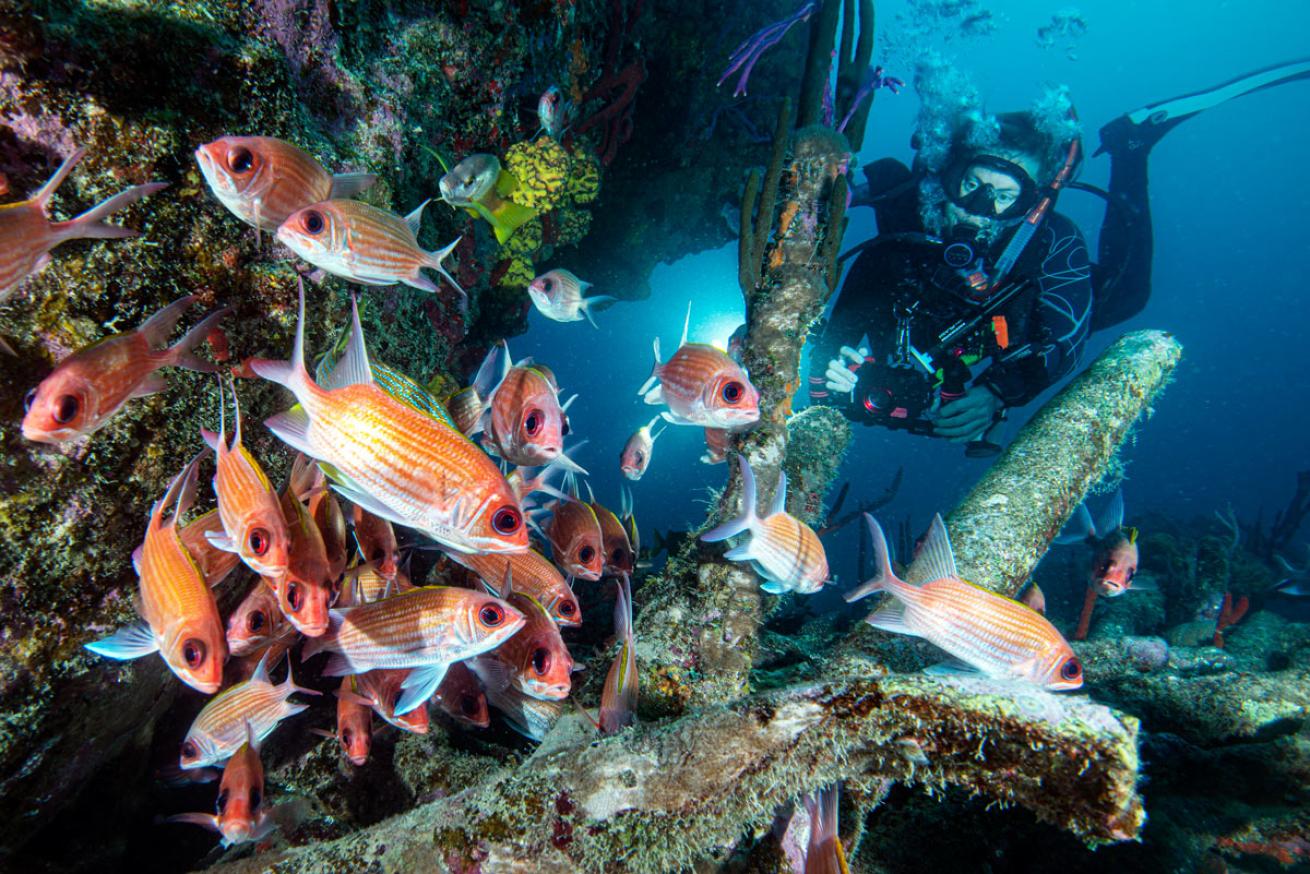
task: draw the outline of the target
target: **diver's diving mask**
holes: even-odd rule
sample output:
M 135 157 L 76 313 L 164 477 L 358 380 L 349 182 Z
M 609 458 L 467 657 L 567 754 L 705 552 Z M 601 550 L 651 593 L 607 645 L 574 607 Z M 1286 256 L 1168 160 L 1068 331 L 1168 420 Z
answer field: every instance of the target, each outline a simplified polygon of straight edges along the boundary
M 1041 197 L 1039 187 L 1025 169 L 1017 163 L 991 155 L 975 155 L 952 163 L 942 176 L 942 186 L 949 200 L 958 207 L 973 216 L 1001 221 L 1019 220 L 1030 211 Z M 999 191 L 992 185 L 981 181 L 973 171 L 978 168 L 982 168 L 1006 175 L 1018 184 L 1018 191 L 1005 190 Z

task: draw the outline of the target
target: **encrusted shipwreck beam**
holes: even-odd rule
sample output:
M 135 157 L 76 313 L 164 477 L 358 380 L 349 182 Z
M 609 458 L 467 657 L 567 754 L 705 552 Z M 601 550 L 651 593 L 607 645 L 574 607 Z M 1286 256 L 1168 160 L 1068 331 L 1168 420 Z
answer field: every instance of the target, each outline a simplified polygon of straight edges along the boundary
M 1183 351 L 1171 334 L 1155 330 L 1131 332 L 1114 343 L 1083 373 L 1056 395 L 1020 432 L 1004 454 L 946 519 L 961 576 L 999 592 L 1013 597 L 1092 485 L 1100 480 L 1132 428 L 1167 382 Z
M 596 742 L 588 733 L 559 741 L 562 725 L 537 753 L 514 770 L 450 798 L 436 801 L 338 840 L 257 856 L 221 869 L 230 872 L 279 871 L 486 871 L 585 872 L 616 869 L 664 874 L 716 856 L 768 824 L 778 807 L 830 781 L 855 777 L 889 778 L 935 790 L 952 784 L 1004 804 L 1016 804 L 1094 844 L 1135 838 L 1145 817 L 1136 789 L 1136 721 L 1079 696 L 1059 696 L 973 678 L 937 679 L 911 675 L 871 679 L 844 676 L 687 713 L 676 721 L 647 725 Z

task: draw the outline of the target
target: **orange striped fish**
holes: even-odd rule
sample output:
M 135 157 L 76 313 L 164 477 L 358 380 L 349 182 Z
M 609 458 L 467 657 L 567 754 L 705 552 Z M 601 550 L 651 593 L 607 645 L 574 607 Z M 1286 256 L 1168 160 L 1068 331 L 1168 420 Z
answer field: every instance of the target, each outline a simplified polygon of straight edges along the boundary
M 515 465 L 536 466 L 554 463 L 564 469 L 586 473 L 563 454 L 563 439 L 570 429 L 566 413 L 567 403 L 561 407 L 558 388 L 549 372 L 537 367 L 527 359 L 507 368 L 487 399 L 484 420 L 484 447 Z M 508 350 L 504 361 L 508 364 Z
M 301 287 L 300 314 L 292 361 L 255 360 L 250 364 L 258 375 L 288 387 L 296 396 L 299 405 L 265 422 L 285 442 L 330 466 L 329 473 L 337 490 L 353 503 L 387 520 L 416 529 L 452 550 L 463 552 L 518 552 L 528 548 L 528 534 L 519 503 L 501 471 L 487 455 L 454 428 L 390 396 L 373 382 L 357 310 L 352 308 L 352 336 L 332 376 L 333 388 L 322 388 L 311 379 L 304 366 L 304 293 Z
M 512 685 L 492 687 L 484 676 L 492 661 L 485 656 L 468 661 L 469 667 L 484 685 L 486 698 L 489 704 L 501 712 L 513 729 L 539 743 L 562 714 L 565 705 L 563 701 L 538 699 L 527 695 Z
M 0 303 L 7 299 L 19 282 L 27 276 L 44 268 L 50 261 L 50 251 L 64 242 L 75 239 L 118 239 L 136 237 L 138 232 L 132 229 L 104 223 L 108 217 L 147 196 L 167 187 L 167 183 L 150 183 L 129 188 L 68 221 L 50 221 L 47 212 L 52 196 L 86 152 L 79 147 L 60 166 L 49 180 L 29 200 L 0 205 Z
M 809 526 L 787 513 L 785 507 L 787 481 L 785 472 L 781 472 L 773 503 L 764 517 L 757 514 L 755 477 L 746 456 L 738 456 L 743 483 L 741 513 L 735 518 L 704 533 L 700 539 L 707 542 L 716 542 L 749 531 L 750 541 L 725 552 L 724 557 L 733 561 L 750 561 L 758 574 L 765 578 L 762 589 L 774 595 L 792 591 L 809 594 L 819 591 L 829 579 L 829 569 L 825 551 L 818 537 Z
M 528 696 L 544 700 L 560 700 L 569 697 L 573 660 L 562 638 L 558 627 L 542 605 L 529 595 L 519 592 L 509 592 L 506 600 L 525 616 L 525 627 L 487 655 L 484 660 L 490 662 L 483 674 L 484 681 L 501 685 L 512 685 Z
M 252 727 L 246 722 L 247 739 L 232 755 L 224 769 L 217 804 L 217 814 L 189 813 L 168 817 L 165 821 L 195 824 L 214 830 L 222 836 L 221 846 L 226 847 L 259 840 L 276 830 L 277 825 L 263 805 L 264 797 L 264 773 Z
M 164 496 L 154 504 L 143 544 L 132 555 L 139 578 L 140 612 L 145 622 L 125 628 L 110 637 L 85 645 L 88 650 L 112 659 L 128 660 L 159 652 L 175 675 L 189 686 L 209 695 L 219 690 L 227 651 L 223 626 L 215 599 L 199 568 L 181 543 L 176 522 L 191 506 L 196 493 L 198 465 L 201 455 L 197 455 L 172 482 Z M 173 512 L 165 519 L 162 512 L 171 505 Z
M 426 201 L 404 218 L 358 201 L 333 199 L 310 205 L 290 215 L 277 229 L 277 238 L 304 260 L 330 273 L 360 284 L 382 286 L 402 283 L 427 292 L 438 292 L 439 286 L 420 272 L 425 268 L 435 270 L 464 297 L 464 291 L 446 270 L 443 262 L 459 242 L 459 238 L 442 249 L 429 252 L 420 248 L 417 238 Z
M 309 705 L 292 702 L 289 697 L 296 692 L 318 696 L 318 691 L 297 686 L 289 668 L 286 680 L 276 686 L 270 681 L 267 656 L 261 661 L 250 679 L 231 686 L 209 701 L 192 723 L 182 745 L 180 765 L 184 769 L 201 768 L 221 762 L 232 756 L 247 738 L 247 725 L 254 735 L 256 743 L 262 743 L 276 728 L 278 723 L 307 709 Z
M 638 696 L 638 681 L 636 657 L 636 644 L 633 623 L 633 609 L 630 578 L 624 575 L 616 588 L 615 623 L 616 635 L 621 642 L 619 652 L 611 666 L 604 684 L 599 712 L 599 727 L 603 734 L 615 733 L 634 722 Z
M 567 575 L 588 580 L 599 580 L 603 571 L 603 540 L 600 525 L 595 513 L 589 505 L 578 500 L 559 500 L 553 506 L 553 512 L 545 530 L 551 544 L 554 561 Z
M 372 707 L 360 702 L 354 692 L 354 676 L 343 677 L 341 686 L 337 693 L 337 727 L 335 736 L 348 760 L 357 767 L 366 764 L 371 749 L 372 731 Z
M 327 579 L 334 584 L 340 579 L 346 568 L 349 548 L 347 538 L 345 515 L 337 498 L 329 490 L 322 469 L 298 453 L 292 467 L 290 487 L 298 499 L 307 503 L 307 510 L 319 531 L 324 545 L 324 555 L 327 565 Z
M 374 602 L 331 612 L 331 624 L 326 634 L 309 640 L 303 650 L 306 659 L 320 652 L 332 653 L 322 673 L 326 676 L 342 676 L 382 668 L 414 668 L 401 685 L 405 691 L 393 710 L 401 716 L 420 706 L 435 693 L 449 664 L 494 649 L 522 628 L 525 620 L 521 613 L 500 599 L 467 589 L 447 587 L 421 587 Z
M 405 571 L 398 570 L 394 576 L 389 578 L 379 572 L 374 564 L 370 562 L 355 566 L 347 571 L 341 584 L 341 594 L 337 602 L 338 607 L 349 607 L 371 602 L 416 588 Z
M 271 137 L 253 136 L 227 136 L 198 147 L 195 152 L 196 161 L 210 189 L 220 202 L 242 221 L 261 230 L 274 231 L 293 213 L 302 208 L 325 200 L 349 198 L 370 187 L 377 177 L 366 173 L 331 174 L 314 158 L 291 143 Z
M 646 471 L 652 458 L 653 445 L 664 429 L 653 433 L 652 429 L 661 416 L 656 416 L 630 436 L 620 454 L 620 471 L 628 480 L 639 481 Z
M 289 482 L 280 499 L 284 520 L 287 526 L 290 546 L 286 573 L 281 578 L 264 577 L 264 582 L 277 593 L 280 609 L 298 631 L 309 637 L 316 637 L 327 631 L 329 610 L 337 594 L 321 532 L 305 506 L 295 495 Z
M 222 534 L 224 530 L 218 510 L 214 509 L 194 519 L 179 529 L 178 534 L 183 545 L 200 570 L 206 582 L 211 588 L 219 584 L 231 574 L 241 562 L 238 555 L 218 549 L 210 544 L 208 537 L 211 533 Z
M 281 637 L 287 626 L 286 618 L 279 607 L 277 593 L 261 581 L 256 581 L 238 607 L 228 618 L 226 637 L 229 653 L 235 657 L 246 656 Z
M 844 849 L 838 836 L 839 822 L 839 802 L 840 784 L 835 784 L 803 797 L 803 803 L 809 819 L 809 839 L 805 856 L 804 874 L 850 874 Z
M 280 579 L 287 571 L 289 556 L 289 537 L 277 493 L 256 459 L 251 455 L 242 442 L 241 413 L 234 383 L 232 387 L 236 433 L 228 446 L 221 379 L 219 385 L 220 415 L 220 430 L 218 434 L 202 429 L 201 434 L 207 445 L 216 453 L 217 463 L 213 483 L 224 532 L 208 535 L 208 542 L 216 548 L 237 554 L 246 565 L 260 575 Z
M 508 573 L 515 590 L 529 594 L 544 606 L 559 626 L 581 626 L 581 608 L 569 584 L 551 561 L 535 550 L 525 552 L 508 555 L 467 554 L 451 553 L 450 557 L 464 567 L 475 572 L 484 583 L 499 591 Z
M 211 373 L 218 367 L 195 356 L 193 350 L 203 342 L 212 328 L 230 311 L 224 308 L 206 317 L 170 348 L 163 345 L 185 311 L 197 298 L 191 294 L 161 309 L 137 329 L 100 340 L 63 360 L 26 398 L 26 412 L 22 424 L 24 437 L 37 442 L 56 443 L 94 432 L 101 427 L 130 400 L 162 391 L 167 385 L 159 370 L 170 366 Z
M 584 281 L 568 270 L 554 269 L 535 277 L 527 287 L 528 294 L 538 311 L 551 320 L 559 322 L 580 321 L 584 318 L 598 328 L 591 311 L 598 306 L 613 302 L 616 298 L 605 295 L 586 295 L 592 284 Z
M 401 730 L 417 734 L 428 734 L 430 727 L 430 717 L 426 706 L 420 706 L 404 714 L 396 714 L 395 709 L 404 694 L 402 685 L 411 673 L 410 669 L 378 669 L 354 676 L 353 692 L 339 691 L 338 696 L 354 695 L 355 703 L 367 705 L 386 722 Z
M 850 602 L 877 591 L 886 591 L 893 596 L 865 620 L 875 628 L 922 637 L 990 677 L 1021 679 L 1055 690 L 1080 688 L 1083 682 L 1082 665 L 1060 633 L 1040 614 L 1021 603 L 959 578 L 945 526 L 939 514 L 935 517 L 913 566 L 928 581 L 916 586 L 898 578 L 891 567 L 883 530 L 871 516 L 864 514 L 871 530 L 879 574 L 845 596 Z
M 759 392 L 751 383 L 745 369 L 721 350 L 708 344 L 687 343 L 690 313 L 689 305 L 680 346 L 667 362 L 661 362 L 659 337 L 654 340 L 654 363 L 650 377 L 638 392 L 647 404 L 666 404 L 668 409 L 663 418 L 674 424 L 738 430 L 748 427 L 759 420 Z
M 354 534 L 362 561 L 368 564 L 384 579 L 395 580 L 399 571 L 399 549 L 394 529 L 390 521 L 370 513 L 358 506 L 352 505 L 350 513 Z
M 715 428 L 706 428 L 704 431 L 706 447 L 706 451 L 701 457 L 701 463 L 712 465 L 723 463 L 726 459 L 728 447 L 732 434 L 730 430 Z
M 605 575 L 618 576 L 633 573 L 635 565 L 635 556 L 626 530 L 619 518 L 612 511 L 593 500 L 589 505 L 592 509 L 600 526 L 602 537 L 603 571 Z
M 451 665 L 438 689 L 435 699 L 445 713 L 461 723 L 478 728 L 487 728 L 490 723 L 487 699 L 477 678 L 469 668 L 466 662 L 458 662 Z

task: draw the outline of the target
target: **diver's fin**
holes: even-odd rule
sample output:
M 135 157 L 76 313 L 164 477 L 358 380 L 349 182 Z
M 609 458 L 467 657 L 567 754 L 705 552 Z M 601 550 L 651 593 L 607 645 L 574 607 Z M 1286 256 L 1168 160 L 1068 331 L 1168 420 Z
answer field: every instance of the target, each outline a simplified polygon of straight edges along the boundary
M 1139 108 L 1111 121 L 1100 130 L 1101 142 L 1094 155 L 1106 152 L 1113 154 L 1143 150 L 1147 151 L 1178 123 L 1203 111 L 1240 96 L 1293 81 L 1310 78 L 1310 58 L 1304 58 L 1245 74 L 1203 91 L 1194 92 Z

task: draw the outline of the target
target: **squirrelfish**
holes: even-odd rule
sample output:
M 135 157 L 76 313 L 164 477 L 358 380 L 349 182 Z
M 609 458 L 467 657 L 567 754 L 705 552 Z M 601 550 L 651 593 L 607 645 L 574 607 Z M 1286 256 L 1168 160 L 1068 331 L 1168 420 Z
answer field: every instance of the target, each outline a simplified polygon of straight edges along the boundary
M 399 570 L 389 578 L 381 573 L 371 561 L 349 569 L 344 576 L 341 587 L 341 594 L 336 606 L 343 607 L 356 606 L 416 588 L 406 573 Z
M 178 532 L 182 544 L 201 572 L 207 584 L 212 588 L 224 580 L 242 562 L 237 554 L 216 548 L 209 541 L 209 534 L 223 534 L 224 530 L 218 510 L 214 509 L 194 519 L 181 527 Z
M 546 700 L 560 700 L 569 697 L 573 660 L 561 637 L 559 628 L 541 604 L 532 596 L 518 592 L 509 592 L 506 600 L 525 616 L 525 625 L 521 630 L 484 658 L 488 663 L 483 674 L 484 682 L 511 685 L 530 697 Z
M 687 343 L 690 313 L 689 308 L 679 349 L 665 362 L 661 362 L 659 337 L 654 340 L 654 363 L 650 377 L 638 392 L 647 404 L 666 404 L 669 409 L 663 417 L 671 423 L 734 430 L 744 429 L 759 420 L 759 394 L 744 368 L 721 350 L 711 345 Z
M 208 185 L 219 201 L 241 220 L 261 230 L 275 231 L 293 212 L 322 201 L 350 198 L 371 186 L 378 177 L 365 173 L 330 174 L 316 159 L 293 144 L 276 138 L 257 136 L 227 136 L 196 148 L 195 158 Z
M 527 548 L 528 536 L 521 509 L 503 474 L 490 458 L 457 430 L 388 395 L 374 384 L 356 308 L 352 309 L 352 337 L 333 374 L 332 388 L 321 387 L 310 378 L 304 366 L 304 294 L 301 288 L 299 323 L 291 362 L 256 360 L 251 365 L 257 374 L 292 389 L 299 405 L 265 422 L 286 443 L 331 466 L 330 475 L 337 490 L 353 503 L 378 516 L 420 531 L 450 549 L 463 552 L 517 552 Z
M 1105 597 L 1115 597 L 1125 594 L 1132 586 L 1139 564 L 1138 533 L 1137 528 L 1123 528 L 1124 504 L 1121 490 L 1116 492 L 1098 524 L 1094 522 L 1084 503 L 1080 504 L 1065 532 L 1055 539 L 1056 543 L 1086 542 L 1092 549 L 1093 554 L 1089 572 L 1089 582 Z
M 259 840 L 278 828 L 264 807 L 264 774 L 252 725 L 246 722 L 246 740 L 232 755 L 224 769 L 217 801 L 217 814 L 189 813 L 168 817 L 166 821 L 195 824 L 214 830 L 222 836 L 221 846 L 226 847 Z
M 170 348 L 163 345 L 186 309 L 197 299 L 192 294 L 159 310 L 137 329 L 100 340 L 63 360 L 25 399 L 26 411 L 22 424 L 23 436 L 32 441 L 57 443 L 97 431 L 130 400 L 161 392 L 167 385 L 159 369 L 172 366 L 208 373 L 217 371 L 216 366 L 195 356 L 193 352 L 228 310 L 220 310 L 203 319 Z
M 306 642 L 303 655 L 306 659 L 320 652 L 332 653 L 322 673 L 340 676 L 382 668 L 414 668 L 401 685 L 405 692 L 393 709 L 398 715 L 408 713 L 432 696 L 442 679 L 449 664 L 494 649 L 524 626 L 524 616 L 504 601 L 472 590 L 447 587 L 422 587 L 352 608 L 332 610 L 328 633 Z
M 657 415 L 630 436 L 620 454 L 620 470 L 625 477 L 635 481 L 640 480 L 646 471 L 651 460 L 654 443 L 663 431 L 653 432 L 652 428 L 661 418 Z
M 566 269 L 553 269 L 534 278 L 527 289 L 530 298 L 538 311 L 551 320 L 559 322 L 571 322 L 585 319 L 597 327 L 591 311 L 599 305 L 614 302 L 615 298 L 603 295 L 586 296 L 585 292 L 591 287 L 591 283 L 583 281 Z
M 874 547 L 878 575 L 845 596 L 851 602 L 878 590 L 892 595 L 865 621 L 882 630 L 922 637 L 990 677 L 1021 679 L 1054 690 L 1079 688 L 1083 681 L 1082 665 L 1060 633 L 1044 617 L 1023 604 L 959 578 L 943 519 L 935 516 L 911 571 L 926 582 L 916 586 L 897 577 L 892 569 L 884 533 L 876 521 L 866 513 Z
M 599 580 L 603 571 L 603 539 L 600 525 L 595 513 L 589 505 L 577 500 L 558 500 L 553 506 L 552 515 L 545 529 L 552 548 L 554 560 L 568 575 L 588 580 Z
M 4 301 L 21 280 L 30 274 L 41 270 L 49 263 L 51 250 L 66 241 L 80 238 L 115 239 L 134 237 L 138 232 L 132 229 L 104 223 L 109 216 L 145 197 L 168 186 L 164 183 L 150 183 L 129 188 L 68 221 L 50 221 L 47 212 L 52 196 L 86 152 L 78 147 L 59 167 L 48 181 L 29 200 L 0 205 L 0 302 Z
M 713 543 L 748 531 L 750 535 L 749 541 L 725 552 L 724 557 L 734 561 L 749 561 L 765 581 L 761 586 L 765 591 L 776 594 L 792 591 L 809 594 L 819 591 L 829 579 L 829 569 L 825 551 L 817 535 L 808 525 L 792 516 L 785 509 L 787 480 L 785 472 L 781 472 L 773 502 L 764 516 L 758 515 L 756 506 L 757 492 L 755 477 L 748 461 L 743 454 L 739 459 L 742 482 L 742 509 L 738 516 L 704 533 L 700 540 Z
M 259 744 L 274 731 L 280 722 L 307 709 L 309 705 L 292 702 L 289 697 L 296 692 L 318 696 L 318 691 L 297 686 L 289 668 L 286 681 L 276 686 L 270 681 L 268 659 L 264 658 L 250 679 L 233 685 L 209 701 L 194 720 L 181 747 L 181 767 L 185 769 L 205 767 L 228 759 L 247 738 L 247 725 Z
M 444 267 L 444 260 L 458 244 L 458 239 L 442 249 L 429 252 L 420 248 L 417 238 L 426 201 L 404 218 L 358 201 L 335 199 L 313 204 L 290 215 L 277 229 L 277 238 L 303 259 L 327 272 L 364 285 L 386 286 L 401 283 L 429 292 L 438 292 L 438 285 L 420 272 L 425 268 L 437 271 L 463 296 L 463 290 Z
M 336 596 L 325 544 L 317 524 L 301 501 L 297 498 L 292 485 L 288 484 L 281 497 L 281 506 L 289 537 L 290 548 L 286 573 L 281 578 L 264 577 L 264 582 L 276 592 L 280 609 L 298 631 L 311 638 L 324 634 L 328 625 L 328 611 Z
M 571 103 L 564 100 L 560 89 L 553 85 L 540 95 L 537 106 L 537 112 L 542 131 L 553 139 L 558 139 L 566 126 L 571 112 Z
M 342 693 L 354 693 L 354 676 L 342 677 L 341 686 L 337 693 L 337 722 L 335 734 L 321 733 L 330 737 L 335 737 L 347 759 L 355 766 L 363 766 L 367 761 L 371 747 L 372 733 L 372 706 L 360 701 L 356 695 Z
M 302 454 L 298 454 L 291 471 L 292 488 L 298 499 L 307 502 L 307 510 L 319 531 L 324 545 L 324 555 L 327 565 L 327 579 L 334 583 L 343 575 L 348 558 L 348 547 L 345 517 L 338 500 L 328 487 L 322 470 L 316 465 L 308 461 Z
M 566 469 L 581 470 L 563 455 L 563 438 L 568 432 L 567 418 L 558 398 L 558 388 L 542 371 L 525 361 L 508 369 L 487 400 L 487 411 L 484 416 L 485 445 L 495 454 L 516 465 L 538 466 L 562 459 Z
M 727 429 L 715 428 L 705 428 L 704 432 L 706 448 L 700 459 L 702 463 L 713 465 L 722 463 L 726 460 L 729 442 L 733 433 Z
M 353 691 L 338 691 L 339 698 L 354 694 L 357 703 L 369 705 L 384 721 L 402 730 L 418 734 L 427 734 L 430 726 L 429 714 L 426 707 L 420 706 L 404 714 L 396 714 L 396 708 L 404 693 L 402 685 L 411 673 L 409 669 L 377 669 L 354 676 Z
M 809 820 L 809 839 L 805 857 L 804 874 L 850 874 L 843 846 L 838 836 L 839 820 L 839 803 L 840 785 L 836 784 L 804 796 L 803 801 Z
M 394 529 L 391 522 L 373 514 L 356 505 L 352 505 L 349 511 L 355 537 L 362 560 L 373 567 L 376 573 L 385 579 L 395 580 L 399 569 L 399 549 Z
M 602 538 L 603 571 L 605 575 L 618 576 L 633 573 L 635 566 L 635 555 L 626 530 L 619 518 L 612 511 L 593 500 L 590 504 L 600 526 Z
M 450 557 L 461 565 L 477 573 L 484 583 L 499 590 L 508 574 L 512 582 L 513 589 L 530 595 L 543 605 L 560 626 L 576 626 L 581 624 L 581 608 L 569 584 L 552 562 L 534 549 L 525 552 L 507 555 L 463 554 L 452 553 Z
M 145 622 L 123 629 L 108 638 L 85 645 L 89 650 L 105 657 L 124 660 L 159 652 L 172 671 L 189 686 L 209 695 L 219 690 L 227 651 L 222 621 L 212 591 L 178 536 L 177 521 L 192 505 L 196 492 L 198 463 L 201 456 L 197 455 L 171 483 L 166 493 L 153 506 L 144 541 L 133 554 L 133 562 L 139 576 L 140 612 Z M 163 513 L 170 506 L 174 509 L 165 520 Z
M 277 493 L 259 464 L 243 444 L 239 401 L 233 384 L 235 432 L 231 445 L 227 441 L 225 417 L 221 411 L 219 434 L 202 429 L 202 438 L 216 454 L 217 462 L 213 483 L 224 531 L 208 535 L 209 543 L 219 549 L 238 554 L 242 561 L 258 574 L 279 579 L 287 572 L 290 541 Z M 220 379 L 220 411 L 225 407 Z
M 638 696 L 638 682 L 631 588 L 629 578 L 625 575 L 618 581 L 615 609 L 615 623 L 616 635 L 620 642 L 620 649 L 606 676 L 599 711 L 599 725 L 602 733 L 609 734 L 616 732 L 634 722 Z
M 280 637 L 287 627 L 287 621 L 279 606 L 277 595 L 270 587 L 261 581 L 257 581 L 228 619 L 226 639 L 230 654 L 234 656 L 246 656 Z
M 562 701 L 539 699 L 526 695 L 513 685 L 496 684 L 494 689 L 487 675 L 496 671 L 495 664 L 485 657 L 469 660 L 469 667 L 483 682 L 487 701 L 500 712 L 517 732 L 537 742 L 541 741 L 563 712 L 564 705 Z
M 460 722 L 478 728 L 486 728 L 490 724 L 487 699 L 477 678 L 469 668 L 466 662 L 457 662 L 452 664 L 437 691 L 435 699 L 445 713 Z

